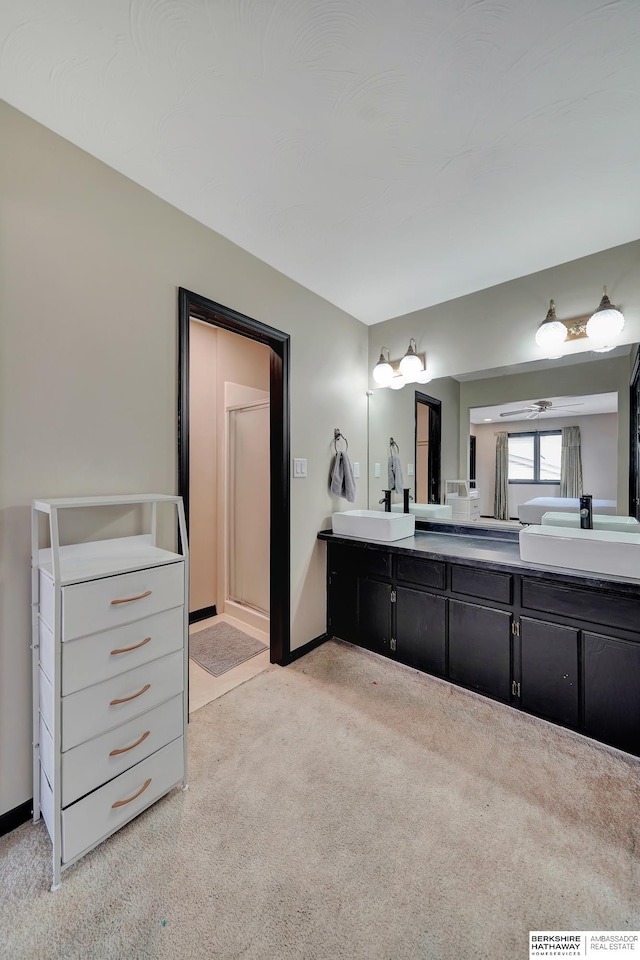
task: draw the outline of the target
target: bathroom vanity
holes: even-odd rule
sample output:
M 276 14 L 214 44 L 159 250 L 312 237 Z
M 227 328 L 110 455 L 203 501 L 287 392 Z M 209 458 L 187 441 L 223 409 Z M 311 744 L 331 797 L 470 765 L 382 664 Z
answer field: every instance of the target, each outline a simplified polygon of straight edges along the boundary
M 427 523 L 415 536 L 389 543 L 358 539 L 323 530 L 318 536 L 327 542 L 327 634 L 353 643 L 634 754 L 640 756 L 640 581 L 541 566 L 521 561 L 517 534 L 475 531 Z

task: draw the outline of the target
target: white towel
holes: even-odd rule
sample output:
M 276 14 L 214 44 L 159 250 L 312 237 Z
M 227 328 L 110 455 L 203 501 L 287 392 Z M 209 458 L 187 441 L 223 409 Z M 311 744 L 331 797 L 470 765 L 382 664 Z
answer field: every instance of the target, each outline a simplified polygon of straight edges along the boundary
M 404 482 L 401 461 L 399 455 L 390 455 L 388 462 L 388 488 L 393 491 L 400 494 L 404 492 Z
M 333 495 L 346 499 L 349 502 L 354 502 L 356 497 L 356 488 L 352 465 L 347 453 L 339 451 L 336 456 L 332 467 L 330 488 Z

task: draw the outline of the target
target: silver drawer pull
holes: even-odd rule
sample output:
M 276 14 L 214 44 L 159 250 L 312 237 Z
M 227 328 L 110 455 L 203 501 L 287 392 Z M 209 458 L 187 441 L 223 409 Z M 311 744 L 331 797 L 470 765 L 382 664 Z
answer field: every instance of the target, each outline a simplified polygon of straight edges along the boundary
M 132 602 L 146 597 L 151 595 L 152 591 L 148 590 L 140 595 L 126 598 L 111 600 L 111 605 L 114 605 Z
M 116 655 L 132 651 L 137 649 L 141 647 L 151 641 L 152 637 L 148 637 L 143 640 L 137 644 L 126 648 L 113 649 L 110 653 L 110 655 Z
M 137 741 L 130 745 L 124 748 L 120 748 L 112 750 L 109 754 L 110 757 L 118 756 L 127 752 L 133 749 L 139 745 L 150 736 L 150 731 L 146 731 Z
M 136 693 L 128 697 L 124 698 L 115 699 L 109 702 L 111 706 L 121 704 L 129 701 L 138 697 L 147 691 L 151 686 L 151 684 L 146 684 L 143 688 Z
M 132 796 L 124 800 L 117 801 L 112 804 L 112 809 L 120 807 L 125 805 L 131 802 L 137 798 L 148 788 L 152 781 L 152 778 L 149 778 L 140 789 Z

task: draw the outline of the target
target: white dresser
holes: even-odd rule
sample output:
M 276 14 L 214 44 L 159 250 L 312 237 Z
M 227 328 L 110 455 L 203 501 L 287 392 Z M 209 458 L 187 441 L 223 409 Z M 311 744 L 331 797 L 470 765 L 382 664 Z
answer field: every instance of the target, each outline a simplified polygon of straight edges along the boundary
M 32 503 L 32 617 L 34 761 L 34 823 L 43 815 L 53 845 L 53 890 L 60 885 L 61 872 L 179 783 L 186 790 L 186 748 L 188 651 L 188 551 L 183 505 L 180 497 L 145 495 L 37 500 Z M 65 510 L 146 504 L 150 531 L 142 535 L 59 546 L 59 516 Z M 169 503 L 177 513 L 181 554 L 161 549 L 156 545 L 157 505 Z M 50 547 L 40 548 L 41 514 L 48 516 Z
M 479 491 L 471 486 L 470 480 L 445 480 L 445 502 L 452 508 L 452 519 L 467 522 L 480 520 L 480 506 Z

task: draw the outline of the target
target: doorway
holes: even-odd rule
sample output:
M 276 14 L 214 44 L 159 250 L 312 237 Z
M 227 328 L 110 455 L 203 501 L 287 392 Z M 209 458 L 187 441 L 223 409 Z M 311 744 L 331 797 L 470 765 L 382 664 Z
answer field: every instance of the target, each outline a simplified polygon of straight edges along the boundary
M 183 499 L 188 531 L 190 519 L 190 325 L 194 319 L 224 331 L 228 331 L 269 347 L 269 501 L 268 506 L 269 528 L 269 662 L 284 665 L 290 661 L 290 526 L 289 452 L 290 448 L 289 419 L 289 336 L 284 333 L 222 305 L 180 287 L 179 291 L 178 398 L 178 490 Z
M 268 470 L 270 441 L 269 432 L 269 397 L 263 400 L 226 407 L 226 448 L 227 452 L 225 510 L 227 524 L 224 575 L 225 611 L 252 614 L 268 623 L 269 611 L 269 479 Z
M 441 401 L 440 401 L 416 390 L 415 400 L 415 503 L 440 503 L 441 489 Z

